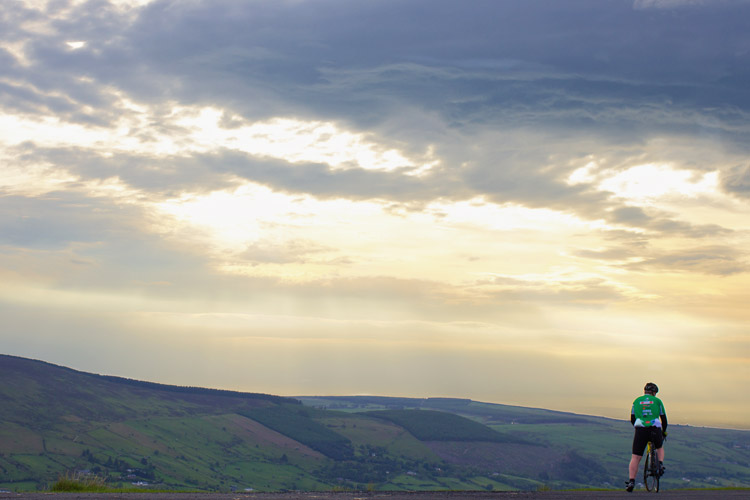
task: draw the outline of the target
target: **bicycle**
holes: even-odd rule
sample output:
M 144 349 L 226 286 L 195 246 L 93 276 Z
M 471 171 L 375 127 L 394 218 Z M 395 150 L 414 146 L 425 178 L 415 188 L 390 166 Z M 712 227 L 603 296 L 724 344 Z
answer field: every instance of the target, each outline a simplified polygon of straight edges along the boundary
M 645 456 L 644 471 L 644 484 L 647 491 L 656 493 L 659 492 L 660 486 L 660 478 L 662 474 L 655 446 L 652 439 L 649 439 Z M 666 440 L 666 435 L 663 439 Z

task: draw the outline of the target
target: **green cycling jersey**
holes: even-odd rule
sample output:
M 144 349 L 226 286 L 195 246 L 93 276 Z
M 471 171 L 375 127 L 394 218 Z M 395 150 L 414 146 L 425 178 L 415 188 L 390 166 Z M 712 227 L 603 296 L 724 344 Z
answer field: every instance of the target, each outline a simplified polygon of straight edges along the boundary
M 634 400 L 631 414 L 634 418 L 634 425 L 637 427 L 662 427 L 662 421 L 660 417 L 665 416 L 665 411 L 664 406 L 661 400 L 654 395 L 646 394 Z

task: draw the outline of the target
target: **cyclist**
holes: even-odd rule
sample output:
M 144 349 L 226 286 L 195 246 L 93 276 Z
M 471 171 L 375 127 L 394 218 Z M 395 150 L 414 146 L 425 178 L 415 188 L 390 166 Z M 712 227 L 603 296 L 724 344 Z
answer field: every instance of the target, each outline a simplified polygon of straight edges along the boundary
M 632 492 L 635 485 L 635 478 L 645 449 L 649 440 L 652 440 L 657 451 L 660 475 L 664 473 L 664 467 L 663 463 L 664 457 L 663 441 L 667 434 L 667 418 L 663 403 L 656 395 L 659 389 L 656 384 L 649 382 L 644 386 L 644 395 L 639 397 L 634 400 L 631 411 L 631 423 L 634 427 L 635 431 L 632 448 L 632 455 L 629 466 L 629 480 L 626 484 L 626 491 Z

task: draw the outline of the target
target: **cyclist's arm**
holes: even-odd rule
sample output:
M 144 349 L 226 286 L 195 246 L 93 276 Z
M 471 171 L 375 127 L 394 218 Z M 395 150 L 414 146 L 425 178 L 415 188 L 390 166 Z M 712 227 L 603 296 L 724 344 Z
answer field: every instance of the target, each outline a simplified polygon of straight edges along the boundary
M 668 425 L 666 413 L 662 413 L 660 416 L 661 423 L 663 432 L 666 433 L 667 425 Z

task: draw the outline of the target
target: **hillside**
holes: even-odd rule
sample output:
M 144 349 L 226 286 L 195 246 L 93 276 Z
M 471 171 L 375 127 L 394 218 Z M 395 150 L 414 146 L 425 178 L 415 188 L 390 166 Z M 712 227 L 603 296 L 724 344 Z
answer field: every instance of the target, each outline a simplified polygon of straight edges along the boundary
M 516 474 L 543 481 L 554 486 L 580 484 L 620 487 L 630 456 L 632 428 L 628 420 L 620 420 L 548 410 L 478 402 L 465 399 L 437 398 L 397 398 L 362 396 L 298 397 L 305 405 L 355 413 L 376 411 L 433 410 L 452 413 L 480 422 L 497 431 L 538 445 L 541 450 L 526 447 L 511 459 L 506 452 L 512 448 L 492 446 L 485 443 L 462 447 L 447 443 L 432 443 L 430 447 L 444 459 L 453 463 L 470 464 L 503 470 L 512 469 Z M 665 488 L 750 487 L 750 431 L 683 426 L 671 424 L 666 446 L 668 474 L 661 480 Z
M 437 430 L 422 432 L 419 439 L 391 419 L 306 407 L 297 400 L 278 396 L 165 385 L 86 373 L 44 362 L 0 355 L 0 488 L 19 491 L 43 489 L 64 473 L 74 472 L 98 474 L 114 485 L 138 484 L 164 488 L 227 491 L 232 489 L 270 491 L 290 489 L 319 490 L 370 488 L 397 490 L 428 489 L 510 489 L 535 486 L 538 482 L 512 477 L 486 478 L 484 472 L 446 461 L 429 447 L 430 440 L 440 440 Z M 483 432 L 500 443 L 502 435 L 469 419 L 444 413 L 456 430 L 467 436 Z
M 241 417 L 241 413 L 281 405 L 302 408 L 297 400 L 267 395 L 163 385 L 85 373 L 41 362 L 10 356 L 0 356 L 0 487 L 11 489 L 38 489 L 55 480 L 61 473 L 79 470 L 90 471 L 124 482 L 160 482 L 171 486 L 215 489 L 234 480 L 238 474 L 224 470 L 229 462 L 272 463 L 286 453 L 313 461 L 321 459 L 322 455 L 281 434 L 274 432 L 255 421 Z
M 623 422 L 564 413 L 452 399 L 417 399 L 361 397 L 297 398 L 157 384 L 86 373 L 38 361 L 0 354 L 0 488 L 16 491 L 42 490 L 64 473 L 97 474 L 115 485 L 210 491 L 252 490 L 259 491 L 356 489 L 399 490 L 502 490 L 575 487 L 619 487 L 623 465 L 627 462 L 630 430 Z M 750 432 L 681 428 L 670 436 L 671 477 L 674 486 L 727 484 L 750 486 Z

